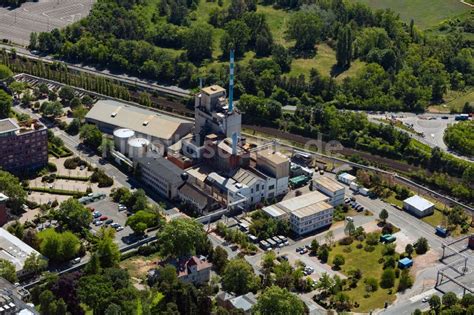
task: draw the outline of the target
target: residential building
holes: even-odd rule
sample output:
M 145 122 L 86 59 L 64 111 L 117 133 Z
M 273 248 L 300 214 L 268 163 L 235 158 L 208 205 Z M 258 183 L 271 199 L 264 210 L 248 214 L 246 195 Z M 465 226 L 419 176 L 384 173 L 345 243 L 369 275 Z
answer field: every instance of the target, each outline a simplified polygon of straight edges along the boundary
M 303 207 L 290 213 L 290 225 L 293 232 L 299 235 L 303 235 L 328 226 L 332 224 L 333 214 L 333 206 L 325 201 L 322 201 Z
M 16 271 L 19 277 L 20 276 L 27 274 L 23 269 L 25 261 L 29 255 L 34 253 L 39 256 L 43 256 L 41 254 L 18 238 L 2 228 L 0 228 L 0 259 L 4 259 L 12 263 L 15 267 Z
M 256 296 L 251 292 L 243 295 L 237 296 L 233 294 L 225 292 L 221 292 L 223 293 L 218 294 L 216 300 L 218 305 L 227 309 L 227 310 L 238 309 L 242 310 L 245 315 L 251 315 L 253 306 L 257 303 Z
M 162 157 L 150 158 L 152 157 L 144 157 L 144 158 L 135 159 L 137 167 L 137 172 L 140 179 L 152 189 L 164 197 L 172 200 L 178 196 L 178 189 L 184 182 L 183 174 L 185 174 L 185 172 L 173 163 Z
M 329 202 L 333 207 L 340 205 L 344 203 L 345 190 L 344 186 L 329 178 L 325 176 L 320 176 L 313 180 L 313 188 L 315 188 L 329 197 Z
M 210 276 L 212 265 L 204 256 L 196 257 L 198 256 L 190 256 L 192 257 L 177 259 L 171 259 L 160 262 L 160 266 L 170 265 L 174 266 L 176 270 L 178 278 L 184 282 L 189 283 L 198 284 L 202 284 L 206 283 L 210 280 Z M 148 272 L 148 280 L 153 283 L 159 275 L 159 269 L 153 269 Z
M 408 198 L 403 201 L 403 207 L 406 211 L 411 213 L 417 217 L 424 217 L 430 215 L 434 213 L 434 204 L 423 198 L 417 195 Z
M 190 121 L 134 106 L 125 103 L 112 100 L 99 100 L 86 115 L 85 119 L 87 123 L 94 124 L 102 131 L 112 135 L 117 128 L 125 128 L 133 131 L 135 137 L 146 139 L 156 146 L 167 146 L 171 145 L 190 133 L 194 124 Z
M 16 173 L 39 169 L 45 166 L 48 161 L 48 143 L 47 128 L 39 122 L 35 121 L 29 125 L 23 124 L 20 125 L 11 118 L 0 120 L 0 167 L 4 170 Z
M 341 182 L 345 183 L 345 184 L 349 185 L 356 180 L 356 177 L 350 174 L 346 173 L 342 173 L 338 175 L 337 174 L 337 179 Z

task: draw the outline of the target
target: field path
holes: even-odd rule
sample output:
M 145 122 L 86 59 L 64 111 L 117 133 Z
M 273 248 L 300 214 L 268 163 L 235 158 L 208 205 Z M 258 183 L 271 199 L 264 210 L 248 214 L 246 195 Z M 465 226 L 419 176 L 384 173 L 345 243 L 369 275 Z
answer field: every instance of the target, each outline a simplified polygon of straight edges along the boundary
M 464 0 L 460 0 L 460 2 L 470 7 L 473 7 L 474 9 L 474 4 L 469 3 Z

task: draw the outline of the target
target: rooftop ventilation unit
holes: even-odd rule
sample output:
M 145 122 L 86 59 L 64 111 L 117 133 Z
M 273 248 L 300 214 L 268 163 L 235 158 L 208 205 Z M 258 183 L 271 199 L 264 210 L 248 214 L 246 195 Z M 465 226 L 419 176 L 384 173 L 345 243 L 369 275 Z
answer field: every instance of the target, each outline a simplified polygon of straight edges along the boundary
M 118 112 L 113 112 L 111 115 L 111 117 L 116 117 L 117 113 Z
M 143 126 L 147 126 L 149 123 L 149 121 L 144 121 L 143 124 Z

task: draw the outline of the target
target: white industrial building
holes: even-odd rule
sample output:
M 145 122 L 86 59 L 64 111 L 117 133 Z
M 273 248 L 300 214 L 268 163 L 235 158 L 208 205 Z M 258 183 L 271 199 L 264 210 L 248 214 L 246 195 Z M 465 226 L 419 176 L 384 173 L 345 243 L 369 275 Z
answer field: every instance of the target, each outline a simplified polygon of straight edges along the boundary
M 267 215 L 277 220 L 289 220 L 290 226 L 293 232 L 298 235 L 306 234 L 330 225 L 332 224 L 333 213 L 334 207 L 329 203 L 329 198 L 318 191 L 314 191 L 303 195 L 282 201 L 274 205 L 262 208 L 262 211 Z
M 337 179 L 341 182 L 346 184 L 349 185 L 356 180 L 356 177 L 350 174 L 346 173 L 342 173 L 338 175 L 337 174 Z
M 21 240 L 4 229 L 0 227 L 0 258 L 9 261 L 15 266 L 16 272 L 20 276 L 26 273 L 23 271 L 24 263 L 28 256 L 34 253 L 40 257 L 42 257 L 42 255 L 30 246 Z
M 344 203 L 345 190 L 344 186 L 329 178 L 325 176 L 320 176 L 313 180 L 313 185 L 316 189 L 320 191 L 329 197 L 329 202 L 333 207 L 340 205 Z
M 423 198 L 417 195 L 408 198 L 403 201 L 403 208 L 408 212 L 409 212 L 418 217 L 424 217 L 430 215 L 434 213 L 434 204 Z
M 290 225 L 293 232 L 299 235 L 306 234 L 322 228 L 332 224 L 333 214 L 333 206 L 328 203 L 324 201 L 322 201 L 298 209 L 290 213 Z

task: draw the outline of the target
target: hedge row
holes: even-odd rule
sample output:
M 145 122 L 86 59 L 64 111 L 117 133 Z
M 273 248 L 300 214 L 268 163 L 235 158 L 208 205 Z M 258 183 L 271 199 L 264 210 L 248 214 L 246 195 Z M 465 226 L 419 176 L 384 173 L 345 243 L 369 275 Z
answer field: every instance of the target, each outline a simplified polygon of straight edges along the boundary
M 49 193 L 51 194 L 64 195 L 75 196 L 73 197 L 79 198 L 87 195 L 87 192 L 80 192 L 67 190 L 57 189 L 46 188 L 36 187 L 29 187 L 28 190 L 32 191 Z
M 77 180 L 75 181 L 84 181 L 86 182 L 90 180 L 90 177 L 73 176 L 61 175 L 56 175 L 56 179 Z

